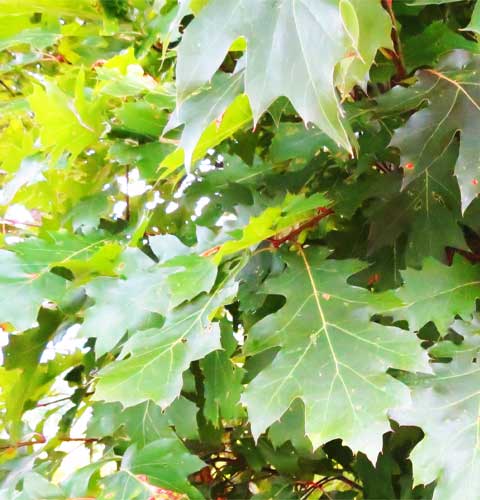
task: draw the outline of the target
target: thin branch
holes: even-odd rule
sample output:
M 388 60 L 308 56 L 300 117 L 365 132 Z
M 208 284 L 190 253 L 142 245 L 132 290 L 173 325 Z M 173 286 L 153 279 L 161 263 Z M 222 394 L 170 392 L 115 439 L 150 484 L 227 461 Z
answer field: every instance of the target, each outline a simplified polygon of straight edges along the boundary
M 319 207 L 317 210 L 317 214 L 296 228 L 290 231 L 287 235 L 280 237 L 273 236 L 264 240 L 271 243 L 272 247 L 258 251 L 257 254 L 261 251 L 269 251 L 277 248 L 288 241 L 292 240 L 304 230 L 314 226 L 321 220 L 329 215 L 334 213 L 333 209 L 325 207 Z M 220 249 L 222 245 L 217 245 L 201 253 L 201 256 L 206 257 L 216 254 Z
M 71 396 L 67 396 L 62 398 L 61 398 L 51 401 L 43 403 L 39 403 L 35 406 L 38 408 L 41 407 L 45 407 L 71 399 Z
M 306 482 L 296 482 L 306 487 L 306 491 L 302 498 L 307 498 L 317 489 L 321 490 L 328 496 L 327 492 L 324 491 L 324 487 L 329 483 L 335 481 L 340 481 L 360 491 L 363 490 L 362 486 L 354 481 L 349 479 L 344 476 L 327 476 L 316 482 L 304 481 Z
M 0 451 L 4 450 L 13 449 L 17 449 L 23 447 L 31 446 L 39 444 L 43 444 L 47 442 L 46 438 L 43 434 L 35 433 L 36 439 L 25 441 L 20 441 L 7 445 L 1 446 Z M 94 443 L 102 440 L 99 438 L 70 437 L 69 437 L 60 437 L 59 440 L 63 442 L 71 442 Z
M 126 186 L 126 190 L 125 194 L 126 198 L 126 220 L 129 221 L 130 219 L 130 206 L 129 185 L 129 167 L 127 164 L 125 168 Z
M 0 223 L 3 224 L 15 226 L 20 225 L 22 225 L 30 227 L 41 227 L 41 225 L 39 224 L 25 222 L 19 221 L 13 219 L 3 218 L 4 219 L 0 219 Z
M 37 444 L 41 444 L 46 443 L 46 439 L 44 435 L 39 433 L 35 434 L 36 439 L 34 439 L 26 441 L 19 441 L 19 442 L 3 446 L 0 447 L 0 450 L 6 450 L 14 448 L 14 449 L 23 447 L 32 446 Z
M 162 137 L 159 138 L 159 142 L 165 144 L 171 144 L 169 145 L 179 146 L 180 142 L 179 140 L 174 139 L 166 138 L 162 136 Z
M 317 208 L 317 215 L 313 217 L 290 232 L 287 235 L 280 238 L 273 237 L 268 239 L 267 241 L 271 242 L 274 248 L 277 248 L 283 244 L 296 238 L 300 233 L 306 229 L 314 226 L 321 220 L 329 215 L 334 213 L 333 209 L 323 207 Z
M 72 396 L 66 396 L 61 398 L 47 402 L 43 403 L 39 403 L 36 405 L 37 409 L 39 407 L 44 407 L 52 405 L 58 403 L 68 400 L 70 400 Z M 87 397 L 93 394 L 93 392 L 88 392 L 84 394 L 84 397 Z
M 395 66 L 396 70 L 396 78 L 398 81 L 402 80 L 406 77 L 407 73 L 404 60 L 403 52 L 400 39 L 398 24 L 393 9 L 392 0 L 382 0 L 382 5 L 388 13 L 391 19 L 393 27 L 391 34 L 394 50 L 385 49 L 383 52 L 385 56 L 391 60 Z
M 100 438 L 92 438 L 74 437 L 63 437 L 58 439 L 63 442 L 77 442 L 90 443 L 94 443 L 100 441 Z
M 17 96 L 16 95 L 14 91 L 2 80 L 0 78 L 0 85 L 13 97 Z
M 201 256 L 206 257 L 207 257 L 211 256 L 215 254 L 220 250 L 221 246 L 222 245 L 217 245 L 201 253 Z

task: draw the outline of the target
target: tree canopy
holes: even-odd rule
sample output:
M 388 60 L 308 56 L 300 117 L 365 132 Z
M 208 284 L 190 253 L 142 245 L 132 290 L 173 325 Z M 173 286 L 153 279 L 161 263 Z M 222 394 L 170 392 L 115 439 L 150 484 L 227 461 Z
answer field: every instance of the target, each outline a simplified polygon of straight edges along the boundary
M 480 1 L 467 0 L 0 0 L 0 498 L 8 500 L 309 499 L 480 499 L 480 309 L 480 86 Z

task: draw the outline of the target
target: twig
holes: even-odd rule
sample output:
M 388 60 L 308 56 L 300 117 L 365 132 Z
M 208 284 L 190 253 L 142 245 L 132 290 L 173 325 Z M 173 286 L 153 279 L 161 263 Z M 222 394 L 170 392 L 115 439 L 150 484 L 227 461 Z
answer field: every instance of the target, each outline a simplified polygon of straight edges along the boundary
M 34 439 L 26 441 L 21 441 L 0 447 L 0 450 L 17 449 L 22 447 L 31 446 L 39 444 L 43 444 L 47 442 L 46 437 L 42 434 L 36 432 L 37 439 Z M 75 442 L 92 443 L 100 441 L 100 438 L 66 437 L 62 437 L 58 439 L 63 442 Z
M 35 406 L 38 408 L 39 407 L 45 407 L 71 399 L 71 396 L 68 396 L 55 400 L 43 403 L 39 403 Z
M 315 226 L 318 222 L 329 215 L 334 213 L 333 209 L 322 207 L 317 208 L 317 215 L 313 217 L 309 220 L 299 226 L 286 235 L 280 238 L 273 237 L 266 240 L 273 244 L 273 248 L 277 248 L 288 241 L 292 240 L 297 236 L 304 230 L 311 227 Z
M 126 165 L 125 175 L 126 179 L 126 190 L 125 194 L 126 198 L 126 221 L 130 221 L 130 206 L 129 185 L 129 167 L 130 166 Z
M 221 246 L 222 245 L 217 245 L 201 253 L 201 256 L 206 257 L 208 257 L 215 254 L 220 250 Z
M 263 249 L 260 251 L 265 251 L 277 248 L 286 242 L 292 240 L 304 230 L 314 226 L 321 220 L 329 215 L 334 213 L 334 210 L 326 207 L 318 207 L 316 215 L 288 233 L 286 236 L 280 237 L 273 236 L 264 240 L 271 243 L 272 247 L 267 249 Z M 222 245 L 217 245 L 204 251 L 200 256 L 207 257 L 216 254 L 220 249 Z
M 159 138 L 159 142 L 165 144 L 171 144 L 169 145 L 179 146 L 180 142 L 179 140 L 174 139 L 166 138 L 162 136 L 162 137 Z
M 362 486 L 355 482 L 349 479 L 344 476 L 327 476 L 316 482 L 304 481 L 306 482 L 297 482 L 297 484 L 303 484 L 308 489 L 302 498 L 306 498 L 316 489 L 324 490 L 325 485 L 331 482 L 335 481 L 339 481 L 343 482 L 351 487 L 362 491 Z
M 20 441 L 16 443 L 3 446 L 0 447 L 0 450 L 6 450 L 14 448 L 19 448 L 29 446 L 33 446 L 33 445 L 46 443 L 46 439 L 44 435 L 39 433 L 35 433 L 35 435 L 37 439 L 34 439 L 26 441 Z
M 0 85 L 13 97 L 17 96 L 16 95 L 14 91 L 2 80 L 0 80 Z
M 393 26 L 391 34 L 394 50 L 385 49 L 384 54 L 391 59 L 396 69 L 396 79 L 401 80 L 406 77 L 407 73 L 404 61 L 403 52 L 399 35 L 399 31 L 398 26 L 394 12 L 392 4 L 392 0 L 382 0 L 382 5 L 387 11 L 391 19 Z
M 4 219 L 0 219 L 0 223 L 3 224 L 16 226 L 17 225 L 22 225 L 30 227 L 41 227 L 41 225 L 39 224 L 24 222 L 11 219 L 7 219 L 3 218 Z
M 100 438 L 88 438 L 78 437 L 74 438 L 70 437 L 63 437 L 58 439 L 60 439 L 60 441 L 67 442 L 77 442 L 92 443 L 100 441 Z
M 39 403 L 35 406 L 38 407 L 44 407 L 58 403 L 63 401 L 70 400 L 71 398 L 71 396 L 66 396 L 55 400 L 43 403 Z M 87 397 L 93 394 L 93 392 L 88 392 L 84 394 L 84 397 Z

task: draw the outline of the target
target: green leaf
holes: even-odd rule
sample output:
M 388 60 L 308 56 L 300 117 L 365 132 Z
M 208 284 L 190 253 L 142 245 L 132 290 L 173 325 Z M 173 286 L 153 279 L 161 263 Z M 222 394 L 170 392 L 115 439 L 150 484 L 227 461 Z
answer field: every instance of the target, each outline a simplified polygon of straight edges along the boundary
M 476 449 L 477 397 L 476 366 L 480 348 L 479 284 L 480 222 L 478 142 L 479 2 L 469 0 L 0 0 L 0 365 L 0 498 L 10 500 L 97 498 L 101 500 L 272 498 L 478 498 Z
M 0 22 L 0 50 L 3 50 L 20 45 L 28 44 L 35 49 L 43 49 L 54 44 L 60 35 L 59 31 L 59 27 L 57 23 L 43 23 L 40 25 L 31 23 L 29 16 L 12 16 L 4 15 Z
M 59 487 L 49 482 L 39 474 L 35 472 L 32 472 L 24 478 L 23 489 L 23 494 L 25 495 L 25 499 L 32 500 L 66 500 L 66 496 Z
M 85 237 L 69 233 L 65 231 L 43 233 L 41 238 L 31 237 L 9 246 L 23 261 L 30 271 L 34 273 L 46 273 L 50 269 L 57 267 L 63 267 L 69 269 L 78 277 L 84 275 L 113 274 L 116 263 L 122 248 L 119 243 L 94 236 Z
M 458 187 L 452 175 L 452 166 L 457 156 L 457 147 L 451 146 L 443 155 L 433 162 L 430 168 L 387 202 L 382 201 L 372 215 L 369 237 L 370 250 L 372 253 L 385 245 L 391 245 L 398 239 L 401 234 L 407 234 L 406 262 L 408 266 L 417 267 L 421 266 L 423 259 L 431 256 L 442 262 L 445 261 L 446 254 L 445 249 L 449 247 L 467 250 L 467 246 L 459 223 L 461 219 Z M 388 179 L 392 185 L 397 183 L 397 179 L 390 175 Z
M 30 106 L 35 115 L 35 119 L 40 128 L 40 137 L 43 148 L 52 154 L 52 164 L 56 163 L 64 152 L 69 152 L 74 158 L 97 140 L 102 129 L 102 106 L 100 101 L 88 102 L 84 96 L 84 83 L 85 77 L 84 72 L 79 72 L 76 83 L 75 97 L 71 97 L 61 90 L 54 82 L 43 80 L 41 85 L 35 85 L 33 93 L 28 98 Z
M 150 401 L 145 402 L 135 406 L 123 409 L 120 403 L 107 403 L 95 402 L 92 406 L 93 412 L 87 428 L 86 437 L 95 438 L 117 435 L 119 430 L 127 433 L 129 439 L 142 446 L 160 438 L 173 436 L 177 435 L 183 439 L 199 439 L 196 418 L 197 408 L 195 404 L 180 395 L 165 411 Z M 142 425 L 137 425 L 140 420 Z
M 126 258 L 132 256 L 132 266 L 125 267 L 125 279 L 103 277 L 92 280 L 86 287 L 88 296 L 95 300 L 95 304 L 85 311 L 85 319 L 81 329 L 81 337 L 96 337 L 96 354 L 100 356 L 111 350 L 121 339 L 127 331 L 134 332 L 144 326 L 147 320 L 155 313 L 164 315 L 170 310 L 184 301 L 192 298 L 202 292 L 208 292 L 213 286 L 216 276 L 216 266 L 206 259 L 193 255 L 179 256 L 158 265 L 156 265 L 144 255 L 133 251 L 126 254 Z M 194 287 L 192 277 L 197 280 Z M 116 312 L 112 318 L 113 307 Z
M 359 262 L 326 260 L 328 251 L 316 249 L 299 255 L 286 257 L 287 269 L 281 275 L 267 280 L 261 292 L 285 296 L 286 304 L 279 311 L 266 317 L 254 325 L 249 334 L 246 353 L 253 354 L 275 346 L 281 347 L 273 363 L 259 374 L 248 386 L 242 400 L 247 406 L 254 436 L 259 436 L 267 427 L 280 418 L 297 398 L 302 399 L 305 406 L 305 431 L 315 448 L 331 439 L 340 438 L 354 450 L 361 450 L 373 458 L 381 449 L 383 433 L 389 429 L 388 412 L 390 407 L 409 402 L 408 389 L 385 373 L 391 366 L 405 370 L 428 370 L 425 357 L 415 336 L 408 332 L 370 322 L 372 312 L 384 310 L 394 299 L 388 294 L 375 295 L 366 290 L 347 285 L 347 278 L 365 266 Z M 306 283 L 301 289 L 295 283 Z
M 412 391 L 412 404 L 410 408 L 400 409 L 394 412 L 393 417 L 404 425 L 413 425 L 421 427 L 426 436 L 415 448 L 411 456 L 415 482 L 427 484 L 436 480 L 437 484 L 433 499 L 448 499 L 457 494 L 459 481 L 464 484 L 462 495 L 465 499 L 474 499 L 478 497 L 480 463 L 478 455 L 479 396 L 478 387 L 480 380 L 480 368 L 477 362 L 472 362 L 470 356 L 464 355 L 448 364 L 435 364 L 435 376 L 415 385 Z
M 480 4 L 477 2 L 474 9 L 470 22 L 466 28 L 463 28 L 466 30 L 473 31 L 478 34 L 480 33 Z
M 213 148 L 242 128 L 250 124 L 252 120 L 252 114 L 248 100 L 245 95 L 239 95 L 227 109 L 221 118 L 220 123 L 211 123 L 205 130 L 201 136 L 193 152 L 191 160 L 193 163 L 201 159 L 205 156 L 209 149 Z M 178 168 L 185 163 L 185 154 L 184 150 L 180 148 L 167 156 L 161 163 L 159 168 L 162 169 L 161 178 L 167 177 Z
M 186 124 L 181 136 L 180 146 L 184 151 L 185 168 L 189 171 L 191 164 L 192 156 L 202 134 L 210 123 L 221 118 L 226 109 L 243 90 L 243 75 L 241 72 L 230 77 L 226 75 L 222 74 L 215 75 L 209 87 L 202 92 L 191 97 L 184 102 L 174 111 L 169 120 L 164 131 L 164 134 L 176 128 L 182 124 Z
M 312 446 L 310 441 L 305 434 L 305 410 L 301 401 L 297 399 L 283 415 L 280 421 L 274 423 L 269 429 L 268 436 L 274 446 L 279 447 L 289 440 L 299 453 L 310 454 L 312 450 Z
M 30 15 L 34 12 L 52 13 L 58 16 L 77 16 L 81 18 L 94 19 L 100 17 L 99 13 L 95 8 L 95 2 L 92 0 L 81 0 L 73 2 L 72 0 L 59 0 L 53 4 L 48 0 L 0 0 L 0 8 L 3 15 Z
M 225 322 L 221 324 L 222 346 L 224 350 L 218 350 L 211 353 L 204 358 L 200 363 L 204 377 L 204 393 L 205 401 L 203 410 L 205 418 L 218 427 L 221 418 L 227 420 L 231 420 L 241 415 L 239 406 L 240 396 L 243 390 L 242 382 L 244 371 L 233 363 L 230 357 L 235 349 L 236 345 L 232 332 L 228 330 L 229 324 Z
M 135 474 L 141 474 L 146 475 L 148 479 L 152 484 L 173 490 L 178 492 L 185 493 L 191 498 L 200 498 L 198 491 L 190 485 L 187 479 L 188 475 L 202 468 L 204 464 L 199 458 L 189 453 L 183 444 L 178 439 L 164 438 L 153 442 L 141 449 L 134 447 L 129 448 L 126 453 L 121 468 Z
M 271 157 L 274 162 L 280 162 L 294 158 L 299 159 L 310 160 L 320 150 L 324 147 L 328 147 L 331 150 L 335 150 L 335 144 L 323 133 L 315 127 L 306 128 L 302 123 L 294 123 L 284 122 L 280 123 L 272 141 L 270 152 Z
M 67 216 L 67 220 L 71 220 L 74 231 L 80 229 L 85 233 L 87 233 L 98 227 L 101 216 L 105 215 L 109 208 L 109 204 L 107 196 L 103 193 L 99 193 L 86 197 L 80 200 L 72 209 Z
M 181 435 L 185 435 L 185 430 L 179 418 L 180 414 L 188 424 L 193 423 L 187 418 L 192 409 L 189 402 L 184 398 L 180 397 L 165 411 L 150 401 L 145 402 L 135 406 L 123 409 L 119 403 L 95 403 L 93 407 L 93 416 L 89 423 L 87 431 L 87 437 L 95 438 L 107 436 L 114 436 L 121 427 L 126 433 L 131 441 L 141 447 L 158 439 L 175 437 L 174 428 Z M 196 435 L 195 430 L 190 429 L 186 433 L 191 437 Z
M 134 475 L 126 471 L 121 471 L 107 476 L 101 480 L 102 491 L 97 498 L 99 500 L 109 500 L 113 499 L 118 500 L 149 500 L 151 497 L 151 487 Z
M 95 400 L 119 401 L 128 407 L 150 399 L 163 408 L 168 407 L 180 393 L 182 385 L 182 375 L 192 361 L 202 358 L 210 352 L 220 348 L 220 336 L 218 323 L 209 320 L 211 314 L 224 304 L 229 302 L 236 291 L 236 284 L 229 282 L 213 292 L 211 296 L 202 295 L 194 301 L 176 309 L 169 314 L 163 327 L 151 329 L 139 332 L 130 338 L 122 349 L 119 360 L 100 371 Z M 162 385 L 157 383 L 160 376 L 163 381 Z M 132 386 L 136 387 L 135 391 L 131 391 Z
M 365 79 L 374 61 L 377 51 L 380 47 L 389 48 L 393 45 L 390 37 L 392 26 L 391 20 L 387 12 L 382 6 L 381 2 L 365 2 L 365 0 L 340 0 L 339 5 L 345 29 L 351 44 L 351 50 L 340 63 L 335 81 L 345 95 L 357 84 L 365 84 Z
M 23 122 L 17 117 L 11 119 L 7 127 L 4 128 L 0 137 L 0 159 L 3 169 L 7 172 L 15 174 L 20 166 L 23 162 L 28 163 L 31 158 L 27 158 L 34 153 L 34 138 L 32 132 L 27 130 Z
M 422 70 L 417 74 L 418 82 L 408 89 L 397 88 L 392 92 L 399 108 L 404 110 L 421 105 L 424 101 L 428 101 L 428 105 L 418 111 L 407 121 L 406 125 L 395 132 L 391 145 L 399 148 L 401 153 L 401 163 L 405 168 L 404 187 L 431 168 L 436 160 L 444 154 L 456 133 L 460 131 L 460 150 L 454 171 L 460 187 L 462 210 L 465 210 L 480 192 L 478 176 L 476 142 L 480 112 L 480 107 L 475 73 L 478 69 L 478 58 L 462 51 L 455 51 L 445 59 L 438 70 Z
M 433 62 L 437 62 L 439 58 L 454 49 L 463 49 L 474 53 L 478 53 L 480 49 L 477 43 L 467 39 L 460 34 L 450 29 L 447 25 L 440 21 L 437 21 L 427 26 L 420 34 L 411 37 L 407 39 L 403 47 L 405 62 L 407 69 L 411 71 L 419 67 L 431 65 Z
M 58 375 L 70 367 L 73 363 L 78 362 L 81 357 L 77 355 L 67 356 L 57 356 L 50 362 L 41 362 L 43 353 L 48 343 L 57 333 L 62 317 L 58 310 L 41 309 L 38 318 L 38 326 L 25 331 L 20 334 L 10 334 L 8 344 L 3 350 L 5 368 L 9 372 L 2 374 L 6 381 L 3 387 L 6 413 L 3 418 L 5 424 L 8 428 L 12 440 L 20 439 L 22 427 L 22 416 L 24 412 L 43 396 Z
M 175 257 L 167 261 L 163 266 L 167 269 L 173 268 L 174 274 L 170 274 L 167 278 L 167 286 L 169 291 L 170 301 L 170 308 L 173 308 L 203 292 L 209 292 L 213 286 L 217 273 L 217 267 L 210 261 L 202 257 L 195 255 L 187 255 Z
M 91 484 L 97 481 L 99 474 L 99 468 L 103 465 L 102 462 L 97 462 L 78 468 L 76 468 L 70 476 L 61 483 L 62 488 L 67 494 L 69 499 L 88 495 L 91 491 Z
M 0 205 L 6 205 L 10 204 L 19 190 L 25 186 L 30 186 L 46 180 L 42 172 L 48 168 L 47 163 L 34 156 L 32 157 L 27 157 L 22 160 L 20 165 L 13 178 L 6 183 L 2 188 L 0 192 Z
M 174 145 L 155 142 L 150 142 L 138 145 L 134 145 L 118 142 L 113 144 L 109 151 L 110 158 L 122 165 L 130 165 L 138 168 L 140 173 L 141 177 L 147 179 L 156 178 L 158 168 L 161 163 L 174 149 Z
M 307 220 L 311 219 L 313 213 L 318 215 L 315 209 L 323 208 L 328 204 L 328 200 L 321 193 L 317 193 L 308 198 L 301 195 L 293 196 L 286 196 L 282 204 L 278 206 L 270 206 L 257 217 L 251 217 L 247 225 L 244 226 L 242 234 L 240 238 L 236 240 L 228 241 L 221 246 L 216 254 L 215 258 L 216 262 L 220 262 L 223 257 L 233 254 L 241 250 L 254 246 L 275 235 L 281 235 L 283 231 L 289 232 L 287 228 L 292 228 L 297 224 L 303 223 Z
M 480 275 L 477 268 L 461 257 L 455 256 L 452 265 L 448 267 L 431 258 L 424 261 L 422 270 L 408 269 L 401 273 L 405 284 L 397 290 L 397 296 L 403 301 L 403 306 L 393 309 L 392 312 L 395 318 L 408 320 L 410 330 L 418 330 L 430 321 L 434 322 L 437 328 L 441 332 L 445 331 L 452 322 L 456 315 L 467 318 L 475 311 L 475 301 L 480 295 Z
M 121 129 L 129 132 L 135 134 L 143 135 L 152 139 L 159 138 L 166 123 L 166 116 L 161 109 L 157 108 L 154 104 L 142 101 L 130 102 L 117 109 L 115 113 L 116 118 L 121 122 Z
M 67 288 L 66 281 L 62 278 L 51 273 L 46 269 L 39 272 L 32 271 L 30 263 L 23 261 L 13 253 L 5 250 L 0 250 L 0 317 L 2 322 L 8 322 L 18 329 L 23 330 L 32 326 L 36 319 L 38 311 L 43 302 L 49 300 L 54 302 L 60 300 Z
M 245 88 L 250 101 L 255 123 L 276 97 L 287 96 L 305 121 L 314 123 L 340 145 L 350 150 L 354 143 L 348 126 L 342 118 L 338 100 L 335 94 L 333 75 L 335 66 L 343 57 L 348 41 L 340 11 L 335 2 L 323 0 L 313 2 L 305 0 L 299 3 L 291 0 L 269 1 L 260 3 L 250 0 L 237 4 L 233 1 L 214 0 L 207 4 L 186 30 L 179 48 L 177 68 L 177 84 L 179 96 L 182 100 L 210 80 L 224 58 L 229 48 L 237 38 L 244 37 L 247 42 L 247 60 L 245 76 Z M 318 57 L 316 47 L 322 47 L 322 57 Z M 209 28 L 213 25 L 217 26 L 214 31 Z

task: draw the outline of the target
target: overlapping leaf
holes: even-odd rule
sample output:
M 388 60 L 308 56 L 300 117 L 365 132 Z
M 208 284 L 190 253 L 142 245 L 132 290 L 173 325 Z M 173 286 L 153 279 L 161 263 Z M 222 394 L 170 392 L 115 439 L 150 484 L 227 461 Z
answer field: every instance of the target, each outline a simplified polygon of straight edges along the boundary
M 306 122 L 313 122 L 339 144 L 348 149 L 354 141 L 341 112 L 334 88 L 334 70 L 338 62 L 346 57 L 349 50 L 353 51 L 352 59 L 344 67 L 352 66 L 352 73 L 346 74 L 363 77 L 380 43 L 391 44 L 388 40 L 389 29 L 386 12 L 382 10 L 379 2 L 370 2 L 367 14 L 362 2 L 341 2 L 342 10 L 337 2 L 304 0 L 300 2 L 289 0 L 259 2 L 252 0 L 238 2 L 210 1 L 189 27 L 183 38 L 179 49 L 177 71 L 178 94 L 183 98 L 203 85 L 212 77 L 233 42 L 241 36 L 247 40 L 247 61 L 245 77 L 245 88 L 251 104 L 255 122 L 278 96 L 287 96 Z M 374 32 L 367 29 L 372 17 L 382 25 Z M 322 47 L 322 55 L 318 58 L 317 47 Z M 356 59 L 361 61 L 357 66 Z
M 192 298 L 204 291 L 208 292 L 213 285 L 217 272 L 216 267 L 208 260 L 196 255 L 180 255 L 156 264 L 144 254 L 139 251 L 126 252 L 124 257 L 123 270 L 124 279 L 100 277 L 93 280 L 86 286 L 88 295 L 95 300 L 95 304 L 86 311 L 81 331 L 81 336 L 96 338 L 96 352 L 99 357 L 112 349 L 122 338 L 127 331 L 133 332 L 145 326 L 148 319 L 155 313 L 163 315 L 184 301 Z M 180 244 L 182 248 L 188 250 L 188 248 Z
M 457 148 L 452 146 L 444 154 L 433 162 L 430 168 L 426 170 L 403 190 L 390 199 L 389 203 L 381 202 L 377 211 L 372 214 L 369 238 L 370 251 L 374 251 L 383 246 L 393 244 L 399 236 L 406 233 L 408 240 L 406 254 L 407 264 L 411 266 L 420 266 L 424 258 L 432 256 L 441 261 L 445 260 L 445 247 L 467 249 L 463 234 L 459 222 L 461 218 L 458 188 L 452 174 L 452 165 L 456 159 Z M 397 184 L 397 177 L 392 174 L 389 180 L 392 185 Z
M 401 163 L 405 168 L 404 187 L 412 181 L 433 167 L 435 162 L 445 154 L 455 135 L 460 131 L 460 148 L 455 167 L 455 173 L 460 187 L 462 209 L 465 210 L 480 192 L 480 184 L 478 166 L 477 138 L 480 127 L 480 97 L 478 89 L 478 78 L 479 58 L 462 51 L 455 51 L 445 58 L 439 68 L 434 70 L 429 69 L 420 71 L 417 76 L 418 82 L 410 88 L 397 88 L 392 91 L 393 105 L 391 109 L 402 110 L 419 106 L 424 102 L 429 103 L 409 119 L 405 126 L 395 132 L 391 145 L 399 148 L 401 153 Z
M 126 470 L 135 475 L 141 474 L 146 476 L 151 484 L 157 485 L 175 491 L 187 494 L 189 498 L 201 498 L 198 492 L 188 481 L 188 476 L 202 468 L 205 464 L 196 456 L 191 454 L 181 441 L 171 438 L 164 438 L 153 442 L 140 449 L 134 446 L 127 451 L 122 462 L 121 470 Z
M 63 297 L 67 287 L 67 283 L 65 279 L 50 272 L 48 268 L 40 271 L 32 269 L 30 263 L 24 261 L 11 252 L 1 249 L 0 254 L 0 321 L 11 323 L 15 327 L 22 330 L 32 326 L 36 319 L 39 307 L 47 300 L 58 301 Z
M 402 424 L 420 426 L 426 435 L 414 450 L 411 457 L 416 482 L 427 484 L 437 480 L 433 498 L 437 500 L 451 498 L 457 496 L 459 481 L 463 484 L 462 497 L 469 500 L 477 499 L 480 486 L 480 458 L 478 454 L 479 444 L 480 395 L 478 389 L 480 381 L 480 368 L 470 355 L 463 354 L 448 364 L 437 364 L 435 368 L 435 377 L 429 378 L 413 387 L 412 404 L 410 408 L 394 412 L 392 416 Z
M 295 196 L 286 196 L 281 205 L 269 207 L 256 217 L 251 217 L 248 223 L 243 228 L 241 237 L 236 240 L 228 241 L 220 246 L 215 258 L 219 262 L 224 257 L 260 243 L 275 235 L 281 236 L 283 231 L 289 233 L 289 229 L 301 223 L 318 214 L 318 209 L 324 208 L 329 203 L 325 196 L 319 193 L 317 193 L 308 198 L 301 195 Z
M 223 74 L 219 74 L 215 76 L 209 89 L 199 94 L 195 95 L 179 106 L 172 115 L 165 129 L 164 134 L 184 123 L 185 127 L 181 136 L 180 147 L 184 148 L 185 167 L 189 172 L 193 152 L 202 134 L 209 124 L 217 119 L 221 121 L 222 115 L 233 100 L 241 93 L 243 85 L 243 75 L 241 72 L 236 75 L 229 77 Z
M 389 294 L 373 295 L 369 291 L 346 284 L 347 277 L 364 267 L 360 262 L 326 260 L 327 251 L 312 249 L 308 253 L 286 258 L 287 268 L 281 275 L 267 281 L 262 291 L 266 293 L 286 296 L 286 305 L 277 312 L 264 318 L 250 329 L 246 352 L 253 354 L 277 345 L 281 348 L 272 365 L 263 370 L 249 385 L 243 397 L 249 412 L 253 433 L 256 437 L 281 416 L 297 398 L 303 399 L 305 407 L 305 430 L 315 447 L 334 438 L 342 438 L 346 444 L 354 449 L 361 449 L 374 458 L 381 447 L 382 435 L 388 428 L 388 409 L 408 400 L 408 389 L 385 373 L 390 366 L 406 370 L 428 370 L 424 356 L 414 335 L 395 328 L 389 328 L 370 322 L 372 312 L 387 309 L 394 299 Z
M 189 303 L 174 310 L 167 318 L 162 328 L 155 328 L 142 331 L 131 337 L 122 349 L 120 360 L 110 365 L 101 371 L 95 397 L 100 400 L 118 401 L 127 406 L 132 406 L 149 399 L 155 402 L 163 408 L 167 407 L 180 393 L 182 385 L 182 375 L 193 360 L 202 358 L 210 352 L 221 348 L 219 326 L 210 320 L 210 315 L 220 307 L 231 300 L 236 290 L 236 283 L 228 281 L 218 288 L 209 296 L 204 295 Z M 162 383 L 157 382 L 161 379 Z
M 422 270 L 408 269 L 401 273 L 405 284 L 397 291 L 397 295 L 403 302 L 402 306 L 391 311 L 395 318 L 408 320 L 411 330 L 418 330 L 431 320 L 440 332 L 445 332 L 457 314 L 466 320 L 475 310 L 475 301 L 480 295 L 480 273 L 478 268 L 460 256 L 456 256 L 451 266 L 446 266 L 431 258 L 424 260 Z
M 240 415 L 240 396 L 243 389 L 242 381 L 244 373 L 242 369 L 234 364 L 230 358 L 236 347 L 236 342 L 230 330 L 230 325 L 225 321 L 221 327 L 221 338 L 223 350 L 218 350 L 211 353 L 200 362 L 204 377 L 205 393 L 204 413 L 205 417 L 215 425 L 219 423 L 221 418 L 226 420 L 230 420 Z
M 239 130 L 251 124 L 252 120 L 252 112 L 246 95 L 239 95 L 226 110 L 225 113 L 207 127 L 203 132 L 191 155 L 191 161 L 194 162 L 203 158 L 210 149 L 216 146 Z M 185 163 L 185 151 L 180 148 L 175 151 L 164 158 L 160 165 L 162 177 L 166 177 L 172 172 Z M 187 134 L 185 138 L 193 143 L 192 138 L 189 138 L 189 132 L 195 131 L 195 137 L 199 129 L 199 125 L 197 122 L 200 118 L 194 113 L 195 118 L 191 130 L 187 123 L 181 138 L 183 142 L 183 135 Z M 189 113 L 192 111 L 187 100 L 184 105 L 190 108 Z M 205 110 L 199 110 L 202 114 Z M 199 96 L 198 101 L 202 102 Z
M 480 242 L 478 235 L 478 62 L 478 3 L 471 0 L 73 0 L 0 0 L 0 146 L 1 180 L 0 322 L 3 359 L 0 369 L 0 497 L 15 500 L 83 498 L 148 500 L 155 498 L 293 498 L 310 496 L 429 498 L 436 485 L 436 498 L 478 497 L 477 425 L 478 421 L 479 270 Z M 451 266 L 445 266 L 445 246 L 455 257 Z M 457 48 L 470 52 L 454 52 L 438 66 L 440 57 Z M 413 486 L 410 450 L 416 481 L 431 484 Z M 186 177 L 178 167 L 195 165 Z
M 74 157 L 97 140 L 102 130 L 102 101 L 89 102 L 84 95 L 84 85 L 85 75 L 81 71 L 77 78 L 75 93 L 73 98 L 61 90 L 55 83 L 48 81 L 42 81 L 43 86 L 37 85 L 29 98 L 29 102 L 37 122 L 40 127 L 40 135 L 43 148 L 51 153 L 53 163 L 59 160 L 62 154 L 67 151 Z

